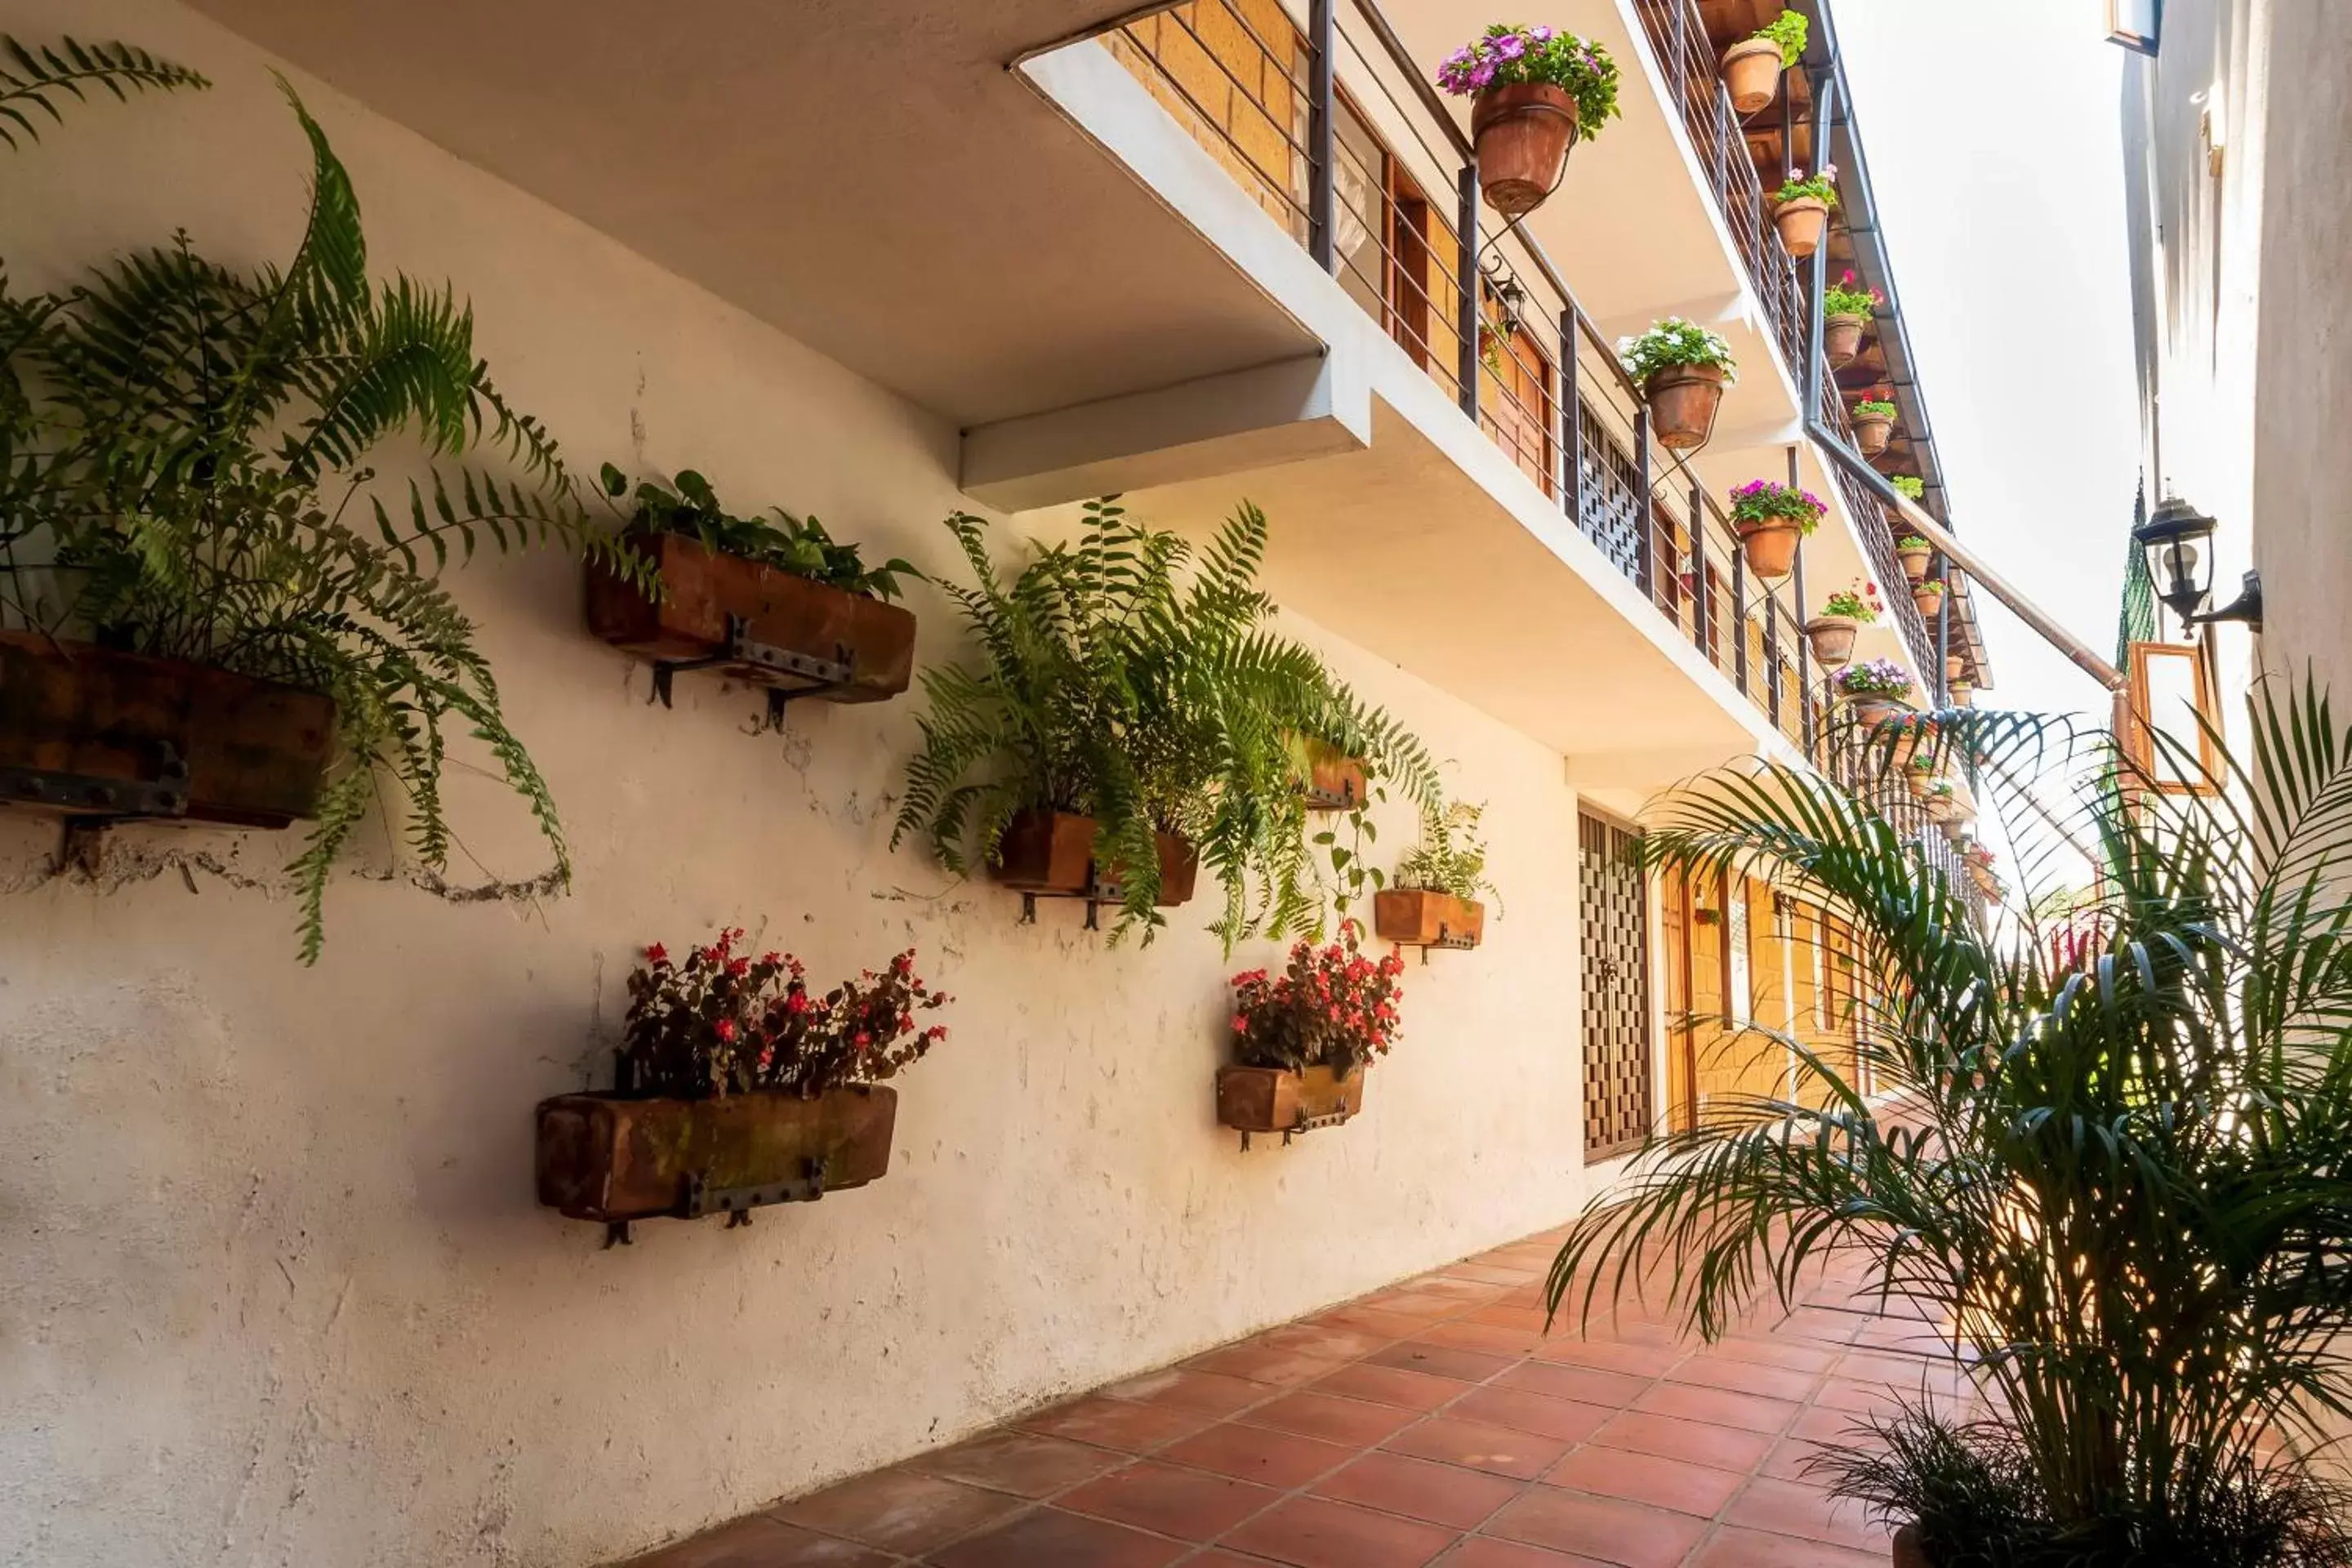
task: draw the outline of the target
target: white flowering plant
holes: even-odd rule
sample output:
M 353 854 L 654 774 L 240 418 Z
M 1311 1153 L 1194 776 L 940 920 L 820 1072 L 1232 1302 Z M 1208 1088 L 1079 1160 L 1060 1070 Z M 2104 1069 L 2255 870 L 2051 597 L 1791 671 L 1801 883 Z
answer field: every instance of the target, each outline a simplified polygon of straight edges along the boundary
M 1717 333 L 1677 316 L 1661 320 L 1642 334 L 1621 339 L 1616 346 L 1619 357 L 1629 376 L 1640 383 L 1659 371 L 1680 366 L 1706 366 L 1722 369 L 1727 384 L 1737 381 L 1737 363 L 1725 339 Z

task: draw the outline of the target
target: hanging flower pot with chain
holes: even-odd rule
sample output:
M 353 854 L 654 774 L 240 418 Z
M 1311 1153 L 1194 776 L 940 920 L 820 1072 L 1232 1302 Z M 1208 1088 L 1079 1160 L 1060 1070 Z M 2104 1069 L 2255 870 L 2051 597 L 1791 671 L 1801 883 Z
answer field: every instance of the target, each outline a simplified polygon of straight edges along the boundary
M 1727 47 L 1719 60 L 1722 79 L 1735 111 L 1743 117 L 1755 114 L 1771 103 L 1779 93 L 1784 70 L 1796 68 L 1807 47 L 1808 19 L 1801 13 L 1784 9 L 1777 19 L 1747 38 Z
M 1793 259 L 1811 258 L 1824 237 L 1829 212 L 1837 204 L 1834 184 L 1835 170 L 1832 166 L 1811 177 L 1797 170 L 1771 197 L 1772 216 L 1785 249 Z
M 1619 340 L 1618 353 L 1629 377 L 1643 386 L 1654 437 L 1662 447 L 1685 451 L 1703 447 L 1709 438 L 1726 386 L 1736 381 L 1737 364 L 1725 340 L 1719 334 L 1678 317 L 1668 317 L 1640 335 Z
M 1824 502 L 1806 490 L 1759 479 L 1731 490 L 1731 521 L 1739 536 L 1748 570 L 1762 579 L 1779 579 L 1792 572 L 1801 539 L 1813 532 L 1827 510 Z
M 1604 47 L 1554 27 L 1497 24 L 1444 60 L 1435 79 L 1448 93 L 1473 98 L 1471 123 L 1481 189 L 1488 205 L 1513 222 L 1535 209 L 1558 188 L 1573 142 L 1598 135 L 1607 119 L 1618 114 L 1618 68 Z

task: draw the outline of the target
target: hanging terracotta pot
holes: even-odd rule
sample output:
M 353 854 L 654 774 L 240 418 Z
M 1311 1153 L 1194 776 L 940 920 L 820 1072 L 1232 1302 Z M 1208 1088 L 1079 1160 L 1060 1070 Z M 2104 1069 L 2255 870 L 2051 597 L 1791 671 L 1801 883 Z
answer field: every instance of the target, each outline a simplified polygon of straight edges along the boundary
M 1914 601 L 1923 617 L 1932 620 L 1937 616 L 1944 605 L 1944 589 L 1940 584 L 1930 581 L 1915 584 L 1913 590 Z
M 1480 184 L 1487 204 L 1509 219 L 1517 219 L 1538 206 L 1559 184 L 1578 130 L 1578 102 L 1565 89 L 1549 83 L 1519 83 L 1484 89 L 1473 100 L 1472 122 Z
M 1906 782 L 1910 794 L 1916 799 L 1925 803 L 1929 797 L 1934 784 L 1938 782 L 1936 774 L 1929 769 L 1918 766 L 1910 766 L 1906 768 Z
M 1963 677 L 1966 668 L 1964 657 L 1958 654 L 1947 655 L 1944 662 L 1946 674 L 1948 680 L 1958 681 Z
M 1644 388 L 1654 436 L 1660 445 L 1675 450 L 1688 450 L 1704 446 L 1710 437 L 1724 393 L 1727 373 L 1721 365 L 1671 365 L 1648 376 Z
M 1890 416 L 1853 416 L 1852 422 L 1858 450 L 1865 457 L 1875 457 L 1885 452 L 1889 445 L 1895 421 Z
M 1948 694 L 1951 704 L 1957 708 L 1971 705 L 1974 688 L 1973 683 L 1964 679 L 1954 679 L 1948 681 Z
M 1826 316 L 1823 322 L 1823 347 L 1825 356 L 1832 368 L 1843 368 L 1859 355 L 1863 335 L 1872 321 L 1872 317 L 1852 313 L 1839 313 Z
M 1898 548 L 1897 556 L 1906 578 L 1915 585 L 1924 581 L 1935 552 L 1931 546 L 1923 544 L 1909 548 Z
M 1840 669 L 1850 662 L 1861 623 L 1850 616 L 1825 615 L 1806 622 L 1803 630 L 1810 642 L 1814 658 L 1825 670 Z
M 1819 247 L 1825 234 L 1829 207 L 1820 197 L 1801 196 L 1780 203 L 1774 208 L 1773 217 L 1784 247 L 1792 258 L 1801 259 L 1811 257 Z
M 1802 532 L 1795 522 L 1780 520 L 1739 524 L 1739 534 L 1748 570 L 1759 578 L 1777 579 L 1789 575 L 1793 569 Z
M 1721 76 L 1736 113 L 1745 116 L 1755 113 L 1772 102 L 1780 89 L 1784 67 L 1780 44 L 1769 38 L 1750 38 L 1726 49 L 1720 59 Z

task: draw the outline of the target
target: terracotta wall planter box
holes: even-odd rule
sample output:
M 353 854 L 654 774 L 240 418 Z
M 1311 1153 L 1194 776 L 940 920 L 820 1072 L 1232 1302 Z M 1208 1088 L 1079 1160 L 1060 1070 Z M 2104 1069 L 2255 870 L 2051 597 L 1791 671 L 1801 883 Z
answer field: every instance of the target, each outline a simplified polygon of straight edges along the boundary
M 1578 135 L 1578 104 L 1564 89 L 1546 83 L 1521 83 L 1485 89 L 1475 96 L 1471 117 L 1480 183 L 1486 203 L 1507 217 L 1516 218 L 1538 206 L 1559 184 L 1567 157 Z
M 1155 833 L 1160 890 L 1154 901 L 1158 908 L 1174 907 L 1189 902 L 1195 893 L 1200 859 L 1198 847 L 1180 834 Z M 1121 868 L 1116 865 L 1089 880 L 1090 891 L 1108 892 L 1116 889 L 1121 883 Z M 1092 819 L 1075 819 L 1086 821 L 1091 836 Z
M 1442 892 L 1423 889 L 1382 889 L 1374 896 L 1374 928 L 1379 939 L 1408 945 L 1429 947 L 1475 948 L 1483 939 L 1484 907 L 1481 901 L 1457 898 Z
M 1858 356 L 1863 335 L 1873 318 L 1851 313 L 1838 313 L 1826 316 L 1823 322 L 1824 356 L 1834 368 L 1842 368 Z
M 1647 378 L 1644 389 L 1655 437 L 1660 445 L 1677 450 L 1690 450 L 1703 446 L 1708 441 L 1723 395 L 1727 373 L 1718 365 L 1676 365 L 1657 371 Z
M 709 660 L 724 674 L 749 683 L 851 703 L 885 700 L 908 689 L 912 675 L 915 618 L 909 611 L 740 558 L 711 552 L 696 540 L 674 534 L 635 535 L 634 541 L 659 567 L 664 594 L 657 602 L 626 583 L 592 567 L 588 575 L 587 618 L 593 635 L 618 647 L 662 664 Z M 739 623 L 748 642 L 822 664 L 846 663 L 847 680 L 836 689 L 806 673 L 733 657 L 730 619 Z
M 1363 763 L 1356 759 L 1318 756 L 1311 759 L 1307 797 L 1309 807 L 1316 810 L 1347 810 L 1365 803 L 1369 797 L 1369 781 Z
M 1772 102 L 1780 89 L 1783 64 L 1781 47 L 1770 38 L 1750 38 L 1726 49 L 1719 61 L 1722 79 L 1736 112 L 1743 116 L 1756 113 Z
M 536 1167 L 538 1201 L 575 1219 L 614 1222 L 664 1216 L 693 1217 L 863 1185 L 887 1173 L 897 1095 L 888 1086 L 856 1086 L 810 1099 L 766 1091 L 703 1101 L 582 1093 L 551 1098 L 538 1106 Z
M 1092 854 L 1097 827 L 1094 818 L 1058 812 L 1033 812 L 1017 813 L 1008 824 L 998 846 L 998 861 L 989 868 L 992 879 L 1002 885 L 1024 891 L 1073 893 L 1085 892 L 1092 879 Z
M 312 815 L 333 742 L 336 705 L 326 696 L 201 665 L 148 658 L 18 632 L 0 632 L 0 801 L 58 814 L 175 817 L 236 826 L 279 827 Z
M 1312 1123 L 1330 1124 L 1334 1120 L 1344 1121 L 1360 1112 L 1366 1072 L 1360 1068 L 1340 1079 L 1328 1067 L 1310 1067 L 1298 1074 L 1270 1068 L 1227 1066 L 1219 1069 L 1216 1081 L 1217 1116 L 1222 1125 L 1246 1132 L 1268 1133 L 1298 1131 Z
M 1818 248 L 1825 233 L 1828 213 L 1827 204 L 1816 197 L 1803 196 L 1779 204 L 1774 210 L 1774 221 L 1785 248 L 1794 259 L 1807 258 Z

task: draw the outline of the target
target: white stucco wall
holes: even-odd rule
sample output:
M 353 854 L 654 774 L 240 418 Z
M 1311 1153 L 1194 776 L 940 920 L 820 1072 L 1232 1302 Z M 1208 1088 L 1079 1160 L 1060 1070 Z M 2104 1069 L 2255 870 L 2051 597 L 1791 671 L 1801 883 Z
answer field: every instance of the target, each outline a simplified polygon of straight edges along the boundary
M 1243 1156 L 1209 1112 L 1229 972 L 1276 955 L 1263 947 L 1226 961 L 1190 911 L 1150 950 L 1106 951 L 1057 907 L 1024 929 L 1012 896 L 954 883 L 885 841 L 915 706 L 794 710 L 786 736 L 745 734 L 755 697 L 682 676 L 675 712 L 647 706 L 646 673 L 583 632 L 576 565 L 548 554 L 475 566 L 459 578 L 517 727 L 553 785 L 579 863 L 572 896 L 539 904 L 446 901 L 366 857 L 333 886 L 324 962 L 299 969 L 278 867 L 293 837 L 142 828 L 121 834 L 119 887 L 43 879 L 51 833 L 0 817 L 0 1563 L 577 1566 L 602 1561 L 1565 1217 L 1580 1201 L 1573 797 L 1559 758 L 1420 682 L 1297 626 L 1446 756 L 1457 792 L 1485 801 L 1507 911 L 1482 951 L 1408 970 L 1405 1037 L 1351 1127 Z M 544 417 L 579 467 L 701 468 L 738 508 L 783 503 L 886 554 L 941 566 L 957 433 L 570 220 L 298 76 L 359 184 L 378 270 L 453 279 L 477 306 L 480 347 L 515 402 Z M 530 1110 L 545 1094 L 602 1084 L 637 946 L 694 940 L 729 921 L 835 973 L 917 944 L 926 973 L 957 994 L 951 1041 L 906 1079 L 893 1173 L 867 1190 L 763 1214 L 751 1230 L 653 1222 L 627 1250 L 532 1205 Z M 223 260 L 283 256 L 299 228 L 304 148 L 255 50 L 163 0 L 10 0 L 8 31 L 129 37 L 215 76 L 211 95 L 89 108 L 40 149 L 6 159 L 0 245 L 20 283 L 53 283 L 116 246 L 160 241 L 178 224 Z M 531 877 L 546 864 L 517 803 L 452 768 L 459 884 Z M 943 602 L 919 589 L 924 658 L 953 649 Z

